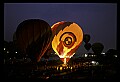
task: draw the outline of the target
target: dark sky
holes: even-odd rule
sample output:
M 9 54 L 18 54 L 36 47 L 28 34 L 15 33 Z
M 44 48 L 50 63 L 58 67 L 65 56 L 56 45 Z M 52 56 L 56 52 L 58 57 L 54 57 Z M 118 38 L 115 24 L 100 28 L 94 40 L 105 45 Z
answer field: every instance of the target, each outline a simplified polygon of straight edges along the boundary
M 72 21 L 80 25 L 84 33 L 90 34 L 91 38 L 89 42 L 92 44 L 96 42 L 100 42 L 104 45 L 104 49 L 103 52 L 105 52 L 109 49 L 111 48 L 116 49 L 117 29 L 117 4 L 113 3 L 4 3 L 4 40 L 8 41 L 12 41 L 13 39 L 13 33 L 15 32 L 18 25 L 20 23 L 26 19 L 35 18 L 44 20 L 49 23 L 50 27 L 51 26 L 55 23 L 61 21 Z M 80 54 L 78 53 L 83 53 L 87 52 L 84 47 L 84 41 L 77 51 L 76 55 Z M 89 51 L 92 52 L 92 50 Z

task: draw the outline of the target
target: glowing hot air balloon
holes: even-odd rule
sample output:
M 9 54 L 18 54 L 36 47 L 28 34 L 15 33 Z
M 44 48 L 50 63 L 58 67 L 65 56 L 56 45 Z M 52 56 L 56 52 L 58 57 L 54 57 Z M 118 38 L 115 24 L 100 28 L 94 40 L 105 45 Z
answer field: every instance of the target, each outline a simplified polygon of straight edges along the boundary
M 62 22 L 58 22 L 54 24 L 53 24 L 51 28 L 52 28 L 53 36 L 54 36 L 52 42 L 52 47 L 53 49 L 64 63 L 64 64 L 68 64 L 67 63 L 72 56 L 73 56 L 80 45 L 82 43 L 83 39 L 83 32 L 80 26 L 77 24 L 73 22 L 61 21 Z

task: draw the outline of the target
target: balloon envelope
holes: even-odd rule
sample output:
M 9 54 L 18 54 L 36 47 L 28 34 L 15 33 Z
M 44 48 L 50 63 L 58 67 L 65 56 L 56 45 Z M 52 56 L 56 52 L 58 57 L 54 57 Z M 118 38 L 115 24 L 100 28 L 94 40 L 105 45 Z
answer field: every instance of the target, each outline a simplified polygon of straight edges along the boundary
M 58 22 L 53 25 L 52 25 L 51 29 L 52 27 L 53 37 L 54 35 L 52 42 L 52 47 L 53 49 L 61 59 L 63 62 L 66 61 L 68 62 L 70 58 L 74 55 L 75 52 L 78 48 L 82 42 L 83 38 L 83 32 L 80 26 L 77 24 L 73 22 L 72 22 L 60 21 L 62 22 Z
M 85 45 L 84 46 L 87 51 L 89 51 L 91 47 L 91 44 L 89 43 L 85 43 Z
M 95 54 L 101 54 L 102 50 L 103 52 L 104 46 L 102 43 L 96 43 L 98 42 L 92 44 L 92 49 Z
M 88 34 L 84 34 L 83 36 L 83 40 L 86 44 L 87 43 L 90 41 L 90 35 Z
M 34 60 L 38 62 L 39 60 L 40 62 L 40 59 L 44 54 L 48 47 L 50 43 L 52 34 L 51 28 L 50 26 L 46 21 L 38 19 L 27 19 L 29 20 L 25 20 L 18 25 L 17 29 L 15 35 L 16 33 L 16 41 L 17 45 L 21 51 L 23 53 L 28 54 L 29 57 Z

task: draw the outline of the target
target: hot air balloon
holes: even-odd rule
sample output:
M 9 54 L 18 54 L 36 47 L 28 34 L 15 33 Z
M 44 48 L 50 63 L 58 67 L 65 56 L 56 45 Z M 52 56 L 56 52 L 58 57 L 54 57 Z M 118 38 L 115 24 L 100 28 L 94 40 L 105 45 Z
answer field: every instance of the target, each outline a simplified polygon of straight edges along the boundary
M 19 24 L 17 28 L 14 37 L 15 35 L 15 38 L 16 44 L 22 53 L 27 54 L 28 54 L 29 57 L 34 61 L 35 61 L 39 62 L 42 56 L 43 56 L 51 42 L 52 31 L 50 26 L 46 21 L 39 19 L 27 19 L 29 20 L 25 20 Z
M 90 35 L 88 34 L 84 34 L 83 36 L 83 40 L 86 44 L 87 43 L 90 41 Z
M 81 44 L 83 39 L 83 32 L 80 26 L 77 24 L 73 22 L 61 21 L 62 22 L 58 22 L 54 24 L 53 24 L 51 28 L 52 28 L 53 36 L 54 36 L 52 42 L 52 47 L 53 49 L 60 58 L 62 62 L 63 60 L 64 64 L 68 64 L 67 63 L 70 59 L 75 53 L 78 48 Z
M 101 54 L 102 50 L 103 52 L 104 46 L 102 43 L 98 42 L 92 44 L 92 49 L 95 54 Z
M 52 47 L 51 43 L 43 56 L 45 59 L 49 59 L 50 56 L 53 50 Z
M 87 51 L 89 51 L 91 47 L 91 44 L 89 43 L 85 43 L 85 45 L 84 46 Z

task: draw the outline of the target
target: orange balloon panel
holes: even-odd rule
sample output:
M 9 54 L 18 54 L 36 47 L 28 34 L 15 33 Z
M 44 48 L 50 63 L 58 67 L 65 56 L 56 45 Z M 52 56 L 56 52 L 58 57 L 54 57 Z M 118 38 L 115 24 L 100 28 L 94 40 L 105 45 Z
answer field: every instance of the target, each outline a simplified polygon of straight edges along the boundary
M 52 41 L 52 47 L 53 49 L 57 54 L 60 58 L 71 58 L 74 54 L 75 52 L 78 48 L 82 42 L 83 40 L 83 32 L 80 26 L 77 24 L 73 22 L 70 22 L 63 21 L 56 23 L 51 27 L 52 29 L 52 30 L 54 37 Z

